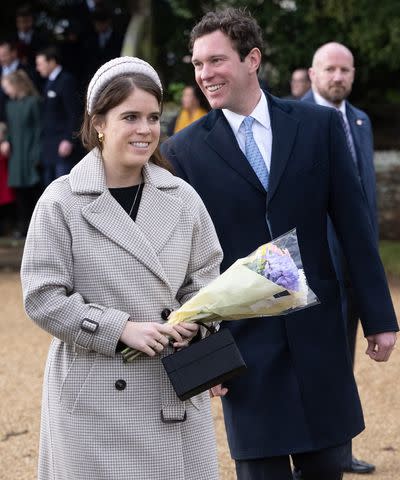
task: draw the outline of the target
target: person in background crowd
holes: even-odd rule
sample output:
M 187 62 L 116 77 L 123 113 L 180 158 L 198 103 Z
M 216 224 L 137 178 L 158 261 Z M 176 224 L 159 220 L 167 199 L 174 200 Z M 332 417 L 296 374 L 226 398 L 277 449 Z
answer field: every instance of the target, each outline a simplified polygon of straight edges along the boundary
M 183 88 L 181 99 L 181 109 L 177 116 L 172 121 L 168 127 L 168 136 L 176 133 L 200 118 L 207 114 L 208 110 L 204 95 L 203 94 L 197 85 L 189 85 Z
M 301 100 L 336 109 L 339 113 L 351 155 L 351 159 L 356 168 L 358 177 L 364 194 L 373 232 L 372 238 L 378 242 L 378 228 L 374 163 L 373 135 L 370 121 L 367 114 L 353 106 L 347 99 L 351 92 L 355 74 L 354 61 L 351 51 L 343 45 L 335 42 L 330 42 L 320 47 L 314 54 L 312 65 L 309 71 L 311 82 L 311 89 Z M 344 316 L 347 322 L 347 328 L 351 357 L 354 366 L 355 348 L 360 311 L 357 305 L 354 288 L 351 281 L 349 269 L 344 257 L 341 246 L 330 218 L 328 224 L 328 238 L 337 276 L 340 281 L 343 304 Z M 353 473 L 372 473 L 376 466 L 358 459 L 351 455 L 351 445 L 350 443 L 348 459 L 345 471 Z
M 29 65 L 32 72 L 35 72 L 35 61 L 36 53 L 48 45 L 50 40 L 49 35 L 45 32 L 36 28 L 34 21 L 34 12 L 32 6 L 28 4 L 26 4 L 17 8 L 15 17 L 16 19 L 16 45 L 18 56 L 22 64 Z M 36 80 L 34 85 L 37 85 Z
M 62 68 L 59 51 L 54 47 L 48 47 L 38 53 L 36 57 L 36 67 L 41 76 L 47 80 L 44 91 L 44 97 L 42 119 L 42 154 L 41 169 L 43 186 L 49 185 L 55 178 L 67 174 L 79 158 L 81 151 L 79 143 L 76 137 L 79 127 L 79 103 L 76 82 L 73 76 Z
M 308 282 L 321 302 L 316 306 L 284 316 L 228 322 L 221 327 L 231 330 L 247 365 L 247 373 L 211 390 L 213 395 L 222 396 L 227 437 L 239 480 L 293 480 L 289 455 L 306 480 L 341 480 L 349 440 L 364 429 L 363 415 L 352 368 L 338 284 L 327 239 L 327 214 L 331 217 L 343 245 L 358 303 L 362 312 L 361 320 L 368 343 L 367 354 L 375 361 L 387 361 L 394 347 L 398 326 L 383 266 L 379 254 L 363 192 L 350 153 L 338 113 L 332 109 L 277 98 L 261 90 L 257 76 L 263 48 L 261 28 L 245 10 L 227 9 L 208 12 L 191 31 L 190 44 L 196 80 L 212 107 L 211 112 L 164 142 L 161 151 L 173 164 L 176 174 L 191 184 L 200 194 L 213 221 L 224 252 L 222 271 L 263 244 L 295 228 Z
M 13 40 L 8 39 L 0 40 L 0 77 L 7 75 L 20 69 L 27 71 L 27 72 L 32 80 L 34 76 L 33 73 L 29 68 L 29 66 L 22 64 L 18 58 L 18 54 L 16 44 Z M 8 97 L 4 90 L 0 88 L 0 121 L 6 121 L 6 115 L 5 110 Z
M 2 77 L 2 87 L 10 98 L 6 106 L 6 110 L 8 125 L 8 140 L 1 143 L 1 152 L 9 158 L 8 185 L 14 189 L 16 200 L 16 208 L 17 218 L 16 229 L 12 235 L 16 238 L 24 238 L 27 232 L 32 213 L 38 197 L 40 180 L 38 171 L 41 155 L 40 145 L 41 141 L 41 122 L 40 97 L 28 75 L 21 69 Z
M 171 310 L 177 308 L 218 275 L 222 253 L 213 224 L 198 194 L 185 182 L 170 173 L 168 164 L 159 152 L 162 87 L 157 73 L 147 62 L 133 57 L 120 57 L 112 60 L 100 68 L 89 84 L 82 134 L 83 143 L 90 151 L 73 169 L 70 174 L 53 182 L 38 201 L 25 244 L 21 272 L 25 308 L 29 316 L 42 328 L 54 336 L 48 356 L 43 397 L 38 480 L 116 479 L 145 480 L 218 480 L 218 469 L 215 438 L 208 391 L 184 402 L 179 400 L 162 365 L 161 357 L 187 345 L 198 332 L 198 324 L 186 323 L 174 326 L 165 322 Z M 131 363 L 124 363 L 120 352 L 127 345 L 143 353 Z
M 98 68 L 107 61 L 120 55 L 123 41 L 123 36 L 113 28 L 113 17 L 110 9 L 100 5 L 91 13 L 91 17 L 93 28 L 93 32 L 88 34 L 85 40 L 84 46 L 86 62 L 86 79 L 85 83 L 86 88 L 90 79 Z
M 8 157 L 2 153 L 0 147 L 0 236 L 7 236 L 11 230 L 12 219 L 14 216 L 14 207 L 15 195 L 13 190 L 8 185 Z M 0 143 L 7 139 L 7 128 L 5 122 L 0 122 Z
M 287 99 L 300 100 L 309 90 L 311 86 L 308 70 L 304 68 L 298 68 L 293 71 L 291 76 L 290 85 L 291 95 L 285 98 Z

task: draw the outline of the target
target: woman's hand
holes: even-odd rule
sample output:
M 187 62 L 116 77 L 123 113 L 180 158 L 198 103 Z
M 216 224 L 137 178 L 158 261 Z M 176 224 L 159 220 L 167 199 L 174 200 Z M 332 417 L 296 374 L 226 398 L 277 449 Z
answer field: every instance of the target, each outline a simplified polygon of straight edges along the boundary
M 195 337 L 199 329 L 199 325 L 195 323 L 187 322 L 183 322 L 174 326 L 175 330 L 182 336 L 182 342 L 173 342 L 173 347 L 178 349 L 180 348 L 187 347 L 192 339 Z
M 176 342 L 173 344 L 183 344 L 185 340 L 183 336 L 176 328 L 177 327 L 167 324 L 162 324 L 154 322 L 138 322 L 128 321 L 121 335 L 120 340 L 128 346 L 134 349 L 142 352 L 152 357 L 161 352 L 168 345 L 170 337 Z M 187 332 L 189 329 L 183 329 Z

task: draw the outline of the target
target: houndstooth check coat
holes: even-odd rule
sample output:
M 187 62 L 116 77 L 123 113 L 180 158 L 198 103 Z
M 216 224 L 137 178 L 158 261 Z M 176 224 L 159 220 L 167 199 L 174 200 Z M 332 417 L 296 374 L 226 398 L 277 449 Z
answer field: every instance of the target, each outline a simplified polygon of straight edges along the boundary
M 132 221 L 106 187 L 104 170 L 98 151 L 92 150 L 69 174 L 54 181 L 47 189 L 37 204 L 26 240 L 21 272 L 26 313 L 40 326 L 53 335 L 45 371 L 42 408 L 39 472 L 39 480 L 213 480 L 218 478 L 214 431 L 207 391 L 183 403 L 177 398 L 164 371 L 159 355 L 153 358 L 143 355 L 132 363 L 124 364 L 121 355 L 114 352 L 127 320 L 163 322 L 160 315 L 164 308 L 175 309 L 216 276 L 222 256 L 215 231 L 205 207 L 192 187 L 155 164 L 147 164 L 143 170 L 144 186 L 136 222 Z M 162 355 L 172 353 L 169 346 Z

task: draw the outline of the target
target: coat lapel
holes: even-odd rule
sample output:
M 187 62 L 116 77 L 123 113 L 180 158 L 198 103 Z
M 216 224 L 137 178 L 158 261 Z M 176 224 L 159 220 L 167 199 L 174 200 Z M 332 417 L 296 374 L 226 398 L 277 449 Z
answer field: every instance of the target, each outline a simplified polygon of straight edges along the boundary
M 209 133 L 205 136 L 205 140 L 210 147 L 217 153 L 222 160 L 226 162 L 229 166 L 235 170 L 251 184 L 260 191 L 265 192 L 265 191 L 257 176 L 250 165 L 240 148 L 229 124 L 221 110 L 215 110 L 210 117 L 210 118 L 206 127 L 210 128 Z
M 102 161 L 98 152 L 90 152 L 86 158 L 71 171 L 70 179 L 73 190 L 77 193 L 86 194 L 98 194 L 94 200 L 82 208 L 82 216 L 101 233 L 131 254 L 168 285 L 169 281 L 161 264 L 158 255 L 176 227 L 182 212 L 182 201 L 168 192 L 178 187 L 177 179 L 159 167 L 151 164 L 145 166 L 143 170 L 144 186 L 137 216 L 136 221 L 132 220 L 110 193 L 106 185 Z
M 291 107 L 276 99 L 270 95 L 266 94 L 270 113 L 273 139 L 272 144 L 270 177 L 269 177 L 268 202 L 271 200 L 278 186 L 293 147 L 298 128 L 298 121 L 291 116 L 289 112 Z M 229 166 L 235 170 L 251 184 L 260 191 L 265 192 L 264 188 L 242 152 L 230 127 L 222 112 L 219 109 L 211 114 L 207 126 L 210 130 L 204 139 L 208 144 Z
M 273 136 L 272 143 L 271 164 L 268 193 L 268 203 L 271 201 L 277 189 L 293 148 L 299 125 L 299 121 L 289 114 L 291 107 L 284 103 L 267 94 L 268 105 L 270 110 L 272 134 Z

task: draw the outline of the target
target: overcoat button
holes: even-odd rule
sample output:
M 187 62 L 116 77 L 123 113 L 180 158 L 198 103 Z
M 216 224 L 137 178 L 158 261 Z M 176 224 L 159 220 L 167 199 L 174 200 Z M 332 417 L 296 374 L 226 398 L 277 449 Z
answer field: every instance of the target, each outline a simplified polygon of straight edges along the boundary
M 171 314 L 171 310 L 167 308 L 165 308 L 161 313 L 161 318 L 165 321 L 167 321 L 170 314 Z
M 115 383 L 115 388 L 118 390 L 124 390 L 126 387 L 126 381 L 122 379 L 118 379 Z

